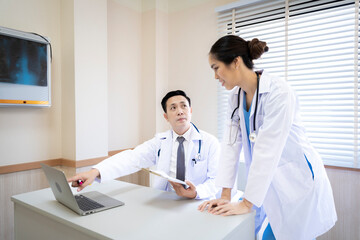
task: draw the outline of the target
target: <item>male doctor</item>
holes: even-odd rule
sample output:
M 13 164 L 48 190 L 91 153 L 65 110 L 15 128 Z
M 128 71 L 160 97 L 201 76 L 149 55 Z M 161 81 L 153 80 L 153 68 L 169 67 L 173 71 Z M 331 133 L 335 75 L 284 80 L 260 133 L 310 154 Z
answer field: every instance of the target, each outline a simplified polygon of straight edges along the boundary
M 73 187 L 78 187 L 78 192 L 90 184 L 97 178 L 101 182 L 108 180 L 113 179 L 139 171 L 142 168 L 147 168 L 156 165 L 156 169 L 167 173 L 170 177 L 174 177 L 185 181 L 189 187 L 185 189 L 184 186 L 178 183 L 170 182 L 163 178 L 155 176 L 154 181 L 154 187 L 161 190 L 170 191 L 175 191 L 178 196 L 189 198 L 204 199 L 211 199 L 215 198 L 220 189 L 215 186 L 215 179 L 218 166 L 218 160 L 220 152 L 220 145 L 217 138 L 201 130 L 198 130 L 191 122 L 192 111 L 190 98 L 181 90 L 168 92 L 161 102 L 164 113 L 164 118 L 170 123 L 172 130 L 156 134 L 154 138 L 143 143 L 132 150 L 126 150 L 106 159 L 93 167 L 90 171 L 86 172 L 80 173 L 68 179 L 72 184 Z M 81 185 L 77 184 L 80 179 L 83 183 Z

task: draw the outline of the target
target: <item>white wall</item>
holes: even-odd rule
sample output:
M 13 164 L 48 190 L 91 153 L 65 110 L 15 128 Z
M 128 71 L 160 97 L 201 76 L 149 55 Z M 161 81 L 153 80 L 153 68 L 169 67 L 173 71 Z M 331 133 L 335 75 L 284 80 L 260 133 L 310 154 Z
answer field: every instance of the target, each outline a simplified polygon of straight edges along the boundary
M 108 112 L 107 97 L 108 87 L 107 83 L 108 79 L 107 68 L 107 1 L 89 0 L 76 0 L 74 3 L 74 25 L 75 83 L 75 105 L 76 137 L 76 160 L 86 159 L 100 157 L 108 155 Z
M 36 0 L 31 1 L 19 0 L 14 0 L 8 1 L 0 0 L 0 26 L 36 33 L 49 37 L 52 44 L 53 57 L 51 78 L 52 78 L 52 105 L 50 108 L 8 107 L 0 107 L 0 166 L 58 158 L 61 156 L 62 147 L 61 140 L 61 59 L 60 8 L 60 0 Z
M 142 63 L 141 100 L 141 104 L 140 108 L 141 114 L 141 122 L 140 143 L 153 137 L 156 132 L 164 131 L 168 129 L 168 125 L 163 116 L 163 111 L 160 104 L 163 97 L 169 90 L 168 85 L 169 78 L 168 77 L 168 15 L 167 11 L 168 5 L 166 0 L 156 0 L 150 1 L 142 0 Z
M 156 103 L 156 60 L 155 62 L 156 54 L 155 38 L 156 26 L 156 19 L 155 10 L 154 9 L 142 12 L 142 58 L 141 65 L 142 67 L 141 72 L 142 76 L 141 89 L 141 103 L 140 107 L 141 115 L 140 141 L 144 141 L 153 137 L 155 133 L 156 123 L 155 109 Z
M 61 157 L 68 159 L 76 159 L 76 140 L 75 104 L 75 67 L 74 60 L 75 62 L 74 51 L 74 5 L 73 0 L 62 0 L 61 3 L 61 70 L 62 74 L 61 83 L 61 101 L 62 105 L 61 112 L 61 128 L 62 152 Z
M 231 1 L 217 0 L 207 2 L 198 0 L 196 5 L 188 3 L 189 7 L 185 8 L 175 1 L 171 7 L 171 11 L 169 14 L 169 89 L 184 89 L 192 100 L 193 116 L 193 122 L 200 128 L 216 136 L 217 136 L 217 82 L 214 78 L 214 73 L 210 68 L 208 62 L 208 53 L 212 45 L 218 39 L 217 30 L 217 15 L 214 9 Z
M 202 129 L 216 135 L 216 82 L 207 61 L 207 55 L 211 45 L 217 38 L 215 8 L 233 1 L 231 0 L 144 0 L 110 0 L 106 1 L 68 0 L 0 0 L 0 25 L 6 27 L 42 34 L 51 39 L 53 51 L 52 72 L 52 108 L 0 108 L 0 166 L 59 158 L 75 159 L 92 158 L 105 154 L 107 150 L 117 150 L 134 146 L 151 137 L 157 131 L 168 128 L 162 119 L 159 100 L 168 90 L 181 89 L 185 90 L 193 101 L 193 121 Z M 359 226 L 359 172 L 339 169 L 327 169 L 333 187 L 339 220 L 333 230 L 318 239 L 358 239 L 360 235 Z M 37 180 L 38 170 L 1 175 L 3 185 L 0 189 L 9 195 L 1 194 L 0 209 L 5 209 L 0 216 L 0 239 L 12 239 L 12 218 L 8 216 L 11 203 L 8 196 L 31 190 L 35 186 L 43 186 L 43 180 Z M 94 31 L 98 32 L 100 36 L 89 39 Z M 25 185 L 20 183 L 23 178 L 29 180 Z M 91 26 L 95 26 L 95 30 L 91 31 Z M 90 105 L 86 99 L 91 99 Z
M 48 108 L 0 108 L 0 166 L 60 158 L 79 160 L 106 156 L 109 150 L 117 150 L 133 146 L 139 143 L 139 85 L 141 73 L 141 1 L 137 1 L 140 7 L 136 12 L 130 13 L 131 9 L 120 6 L 117 10 L 112 8 L 116 1 L 97 1 L 52 0 L 48 1 L 33 0 L 29 1 L 19 0 L 12 1 L 0 1 L 0 25 L 20 30 L 39 33 L 50 38 L 53 50 L 52 73 L 52 106 Z M 133 4 L 135 1 L 117 1 L 123 4 Z M 112 32 L 108 35 L 108 21 Z M 111 121 L 109 121 L 108 111 L 111 116 Z M 108 43 L 112 48 L 108 51 Z M 132 101 L 133 105 L 125 104 Z M 126 31 L 127 37 L 123 38 Z M 111 63 L 108 67 L 108 59 Z M 107 7 L 108 2 L 112 5 Z M 107 13 L 111 14 L 108 19 Z
M 156 9 L 156 33 L 155 31 L 156 41 L 155 45 L 156 51 L 156 76 L 156 105 L 156 109 L 155 113 L 156 117 L 156 132 L 162 132 L 170 129 L 170 125 L 163 116 L 164 112 L 160 103 L 165 94 L 171 90 L 168 85 L 170 80 L 169 75 L 169 56 L 168 58 L 169 50 L 168 38 L 169 30 L 168 13 L 163 9 L 168 6 L 161 2 L 159 2 L 163 4 L 159 6 L 159 9 Z
M 142 21 L 141 0 L 123 1 L 109 0 L 108 3 L 108 117 L 109 151 L 135 147 L 139 143 L 140 133 L 140 123 L 141 119 L 140 110 L 141 96 L 140 92 L 141 82 L 142 34 Z
M 193 100 L 193 121 L 203 129 L 216 135 L 216 84 L 207 62 L 207 51 L 216 37 L 216 29 L 214 8 L 224 1 L 211 1 L 207 5 L 205 0 L 185 1 L 182 6 L 176 1 L 155 0 L 151 1 L 138 0 L 134 1 L 126 0 L 91 1 L 55 0 L 48 1 L 28 0 L 0 1 L 0 24 L 6 27 L 35 32 L 51 37 L 53 49 L 52 84 L 52 107 L 47 109 L 33 108 L 0 108 L 0 166 L 58 158 L 77 160 L 106 156 L 108 151 L 131 147 L 153 136 L 155 132 L 168 129 L 160 104 L 161 99 L 167 91 L 180 88 L 185 90 Z

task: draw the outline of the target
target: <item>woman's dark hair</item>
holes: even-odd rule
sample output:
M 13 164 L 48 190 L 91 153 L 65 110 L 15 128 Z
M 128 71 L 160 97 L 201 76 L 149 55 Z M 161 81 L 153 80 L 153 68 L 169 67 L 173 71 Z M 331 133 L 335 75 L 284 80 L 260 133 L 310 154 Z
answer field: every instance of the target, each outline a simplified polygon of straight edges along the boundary
M 161 102 L 162 107 L 165 113 L 167 113 L 166 104 L 168 99 L 174 96 L 178 96 L 179 95 L 185 97 L 189 103 L 189 106 L 191 106 L 191 101 L 189 97 L 188 97 L 184 91 L 180 90 L 174 90 L 176 91 L 171 91 L 166 94 L 163 98 Z
M 209 54 L 216 58 L 218 60 L 225 63 L 227 65 L 231 64 L 234 60 L 236 58 L 239 56 L 241 57 L 244 63 L 249 69 L 253 69 L 253 60 L 259 58 L 263 53 L 268 51 L 269 48 L 267 47 L 266 42 L 259 41 L 256 37 L 250 41 L 246 41 L 238 36 L 232 35 L 227 35 L 222 37 L 215 42 L 211 48 Z

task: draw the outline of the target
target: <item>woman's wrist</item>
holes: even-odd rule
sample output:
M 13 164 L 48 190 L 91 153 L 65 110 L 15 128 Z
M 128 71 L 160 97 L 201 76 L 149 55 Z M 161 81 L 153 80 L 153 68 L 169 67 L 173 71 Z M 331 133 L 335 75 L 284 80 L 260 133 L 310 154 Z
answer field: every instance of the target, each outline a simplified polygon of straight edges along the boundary
M 223 188 L 221 196 L 221 200 L 222 199 L 230 201 L 231 199 L 231 188 Z
M 253 204 L 246 199 L 244 197 L 243 202 L 248 209 L 252 209 L 253 205 Z

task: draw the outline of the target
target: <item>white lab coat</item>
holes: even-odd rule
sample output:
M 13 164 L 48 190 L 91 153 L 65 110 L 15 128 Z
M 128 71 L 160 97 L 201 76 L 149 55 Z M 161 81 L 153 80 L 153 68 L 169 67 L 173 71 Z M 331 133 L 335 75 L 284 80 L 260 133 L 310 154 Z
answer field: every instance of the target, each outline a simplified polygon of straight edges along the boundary
M 310 240 L 328 231 L 335 224 L 337 217 L 331 187 L 320 156 L 308 141 L 300 118 L 298 101 L 294 93 L 284 81 L 269 75 L 264 71 L 261 76 L 259 90 L 259 96 L 256 119 L 256 131 L 257 137 L 255 143 L 250 143 L 251 151 L 247 140 L 243 109 L 244 91 L 240 92 L 240 105 L 237 118 L 240 117 L 240 128 L 238 122 L 229 120 L 225 132 L 216 184 L 220 187 L 232 188 L 235 180 L 237 166 L 241 149 L 243 147 L 247 172 L 247 183 L 244 193 L 244 197 L 258 207 L 263 206 L 275 236 L 277 240 Z M 232 112 L 236 108 L 238 99 L 238 86 L 232 90 L 229 100 L 228 120 Z M 256 93 L 253 98 L 249 122 L 250 134 L 253 130 L 253 122 L 256 97 Z M 305 158 L 310 162 L 314 176 L 313 180 L 311 170 Z M 230 142 L 230 129 L 232 133 L 232 138 Z M 237 139 L 235 137 L 238 130 Z
M 133 150 L 127 150 L 119 153 L 105 160 L 94 166 L 100 173 L 101 177 L 100 181 L 105 181 L 133 173 L 139 171 L 139 168 L 147 168 L 156 165 L 156 169 L 169 174 L 173 140 L 172 139 L 172 129 L 165 132 L 156 134 L 154 138 L 145 142 L 137 147 Z M 185 159 L 186 163 L 185 179 L 191 181 L 196 187 L 197 194 L 196 199 L 212 199 L 218 196 L 215 194 L 220 194 L 220 188 L 215 186 L 215 179 L 217 171 L 220 152 L 220 144 L 216 138 L 202 130 L 198 133 L 195 128 L 191 125 L 190 139 Z M 168 183 L 166 179 L 154 175 L 153 187 L 162 190 L 169 190 Z M 199 151 L 199 140 L 201 140 L 201 159 L 194 164 L 192 160 Z

